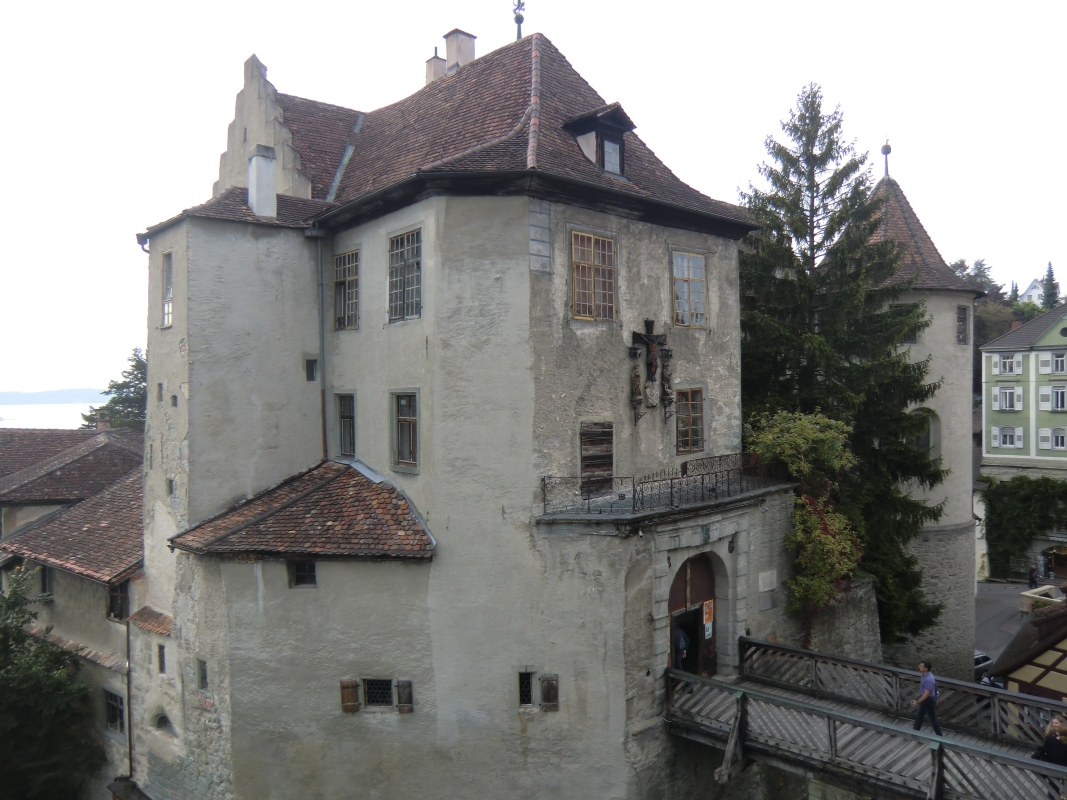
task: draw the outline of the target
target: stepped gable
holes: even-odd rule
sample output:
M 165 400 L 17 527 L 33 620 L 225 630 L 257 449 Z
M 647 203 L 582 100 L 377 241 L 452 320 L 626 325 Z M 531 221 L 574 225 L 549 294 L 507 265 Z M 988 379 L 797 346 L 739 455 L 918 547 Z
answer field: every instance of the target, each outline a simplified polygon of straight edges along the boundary
M 292 133 L 291 145 L 300 155 L 300 170 L 312 183 L 312 198 L 325 200 L 361 112 L 342 107 L 290 95 L 278 93 L 274 99 L 283 112 L 281 123 Z
M 1029 348 L 1047 332 L 1067 316 L 1067 306 L 1059 305 L 1015 329 L 1010 331 L 980 347 L 981 350 L 1024 349 Z
M 139 466 L 112 486 L 73 506 L 38 520 L 0 543 L 0 552 L 28 559 L 102 583 L 117 583 L 126 579 L 141 566 L 143 555 L 143 482 Z
M 96 430 L 40 429 L 27 429 L 7 428 L 0 430 L 0 478 L 50 458 L 97 435 Z
M 387 484 L 374 482 L 349 465 L 333 462 L 324 462 L 172 538 L 170 542 L 175 548 L 201 554 L 286 554 L 318 557 L 432 558 L 434 543 L 404 496 Z
M 872 195 L 874 201 L 885 200 L 883 221 L 879 240 L 891 239 L 896 241 L 902 252 L 901 264 L 895 276 L 895 280 L 904 281 L 914 277 L 912 288 L 920 290 L 944 290 L 968 292 L 981 297 L 985 293 L 976 289 L 954 272 L 943 259 L 897 182 L 886 175 L 877 185 Z
M 107 487 L 132 470 L 140 467 L 143 460 L 143 434 L 128 430 L 117 429 L 101 431 L 87 431 L 93 435 L 43 460 L 0 478 L 0 503 L 66 503 L 85 499 Z

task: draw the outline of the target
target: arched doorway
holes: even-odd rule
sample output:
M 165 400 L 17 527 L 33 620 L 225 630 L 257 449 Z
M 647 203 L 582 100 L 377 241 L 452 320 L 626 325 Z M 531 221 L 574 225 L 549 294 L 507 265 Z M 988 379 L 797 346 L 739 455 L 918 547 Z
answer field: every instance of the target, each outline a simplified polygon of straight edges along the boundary
M 688 559 L 680 568 L 672 583 L 668 600 L 668 611 L 670 619 L 671 651 L 670 666 L 695 674 L 710 676 L 716 674 L 715 623 L 715 579 L 712 565 L 708 555 L 701 554 Z M 679 665 L 680 645 L 687 641 L 688 645 Z

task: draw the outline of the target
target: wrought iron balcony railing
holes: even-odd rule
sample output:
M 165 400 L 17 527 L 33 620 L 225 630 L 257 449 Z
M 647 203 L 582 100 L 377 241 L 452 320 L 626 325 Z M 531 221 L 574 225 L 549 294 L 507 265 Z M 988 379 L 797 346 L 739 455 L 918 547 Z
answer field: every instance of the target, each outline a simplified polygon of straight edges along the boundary
M 678 508 L 723 500 L 782 483 L 786 477 L 778 465 L 758 464 L 752 454 L 737 454 L 697 459 L 682 464 L 679 470 L 665 470 L 641 478 L 599 475 L 575 476 L 545 476 L 540 480 L 545 514 L 598 514 L 615 516 Z

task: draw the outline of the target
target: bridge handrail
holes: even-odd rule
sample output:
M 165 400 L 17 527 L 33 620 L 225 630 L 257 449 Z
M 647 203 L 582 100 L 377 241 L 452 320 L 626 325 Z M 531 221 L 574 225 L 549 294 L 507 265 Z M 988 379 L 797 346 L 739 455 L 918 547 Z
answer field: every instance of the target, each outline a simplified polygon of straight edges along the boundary
M 894 738 L 927 744 L 931 757 L 928 777 L 922 781 L 918 780 L 913 769 L 905 769 L 906 764 L 894 758 L 887 758 L 888 767 L 867 764 L 885 779 L 903 786 L 930 785 L 931 797 L 942 796 L 940 785 L 946 781 L 948 771 L 953 774 L 952 782 L 959 784 L 959 772 L 975 764 L 970 759 L 1002 765 L 1008 769 L 995 772 L 992 767 L 980 770 L 982 787 L 989 790 L 989 794 L 963 793 L 959 791 L 946 792 L 945 796 L 966 797 L 1003 797 L 999 792 L 1005 787 L 1025 790 L 1029 796 L 1043 799 L 1050 788 L 1060 793 L 1067 784 L 1067 767 L 996 751 L 990 748 L 949 739 L 934 734 L 897 727 L 856 715 L 777 695 L 752 687 L 699 676 L 669 668 L 665 673 L 669 695 L 665 717 L 670 721 L 701 728 L 701 715 L 678 709 L 675 703 L 683 684 L 699 685 L 734 696 L 737 703 L 724 762 L 727 767 L 732 755 L 732 742 L 747 739 L 744 731 L 738 732 L 738 719 L 745 728 L 744 710 L 747 698 L 751 698 L 763 704 L 783 708 L 829 721 L 828 748 L 816 753 L 811 744 L 798 745 L 795 754 L 803 758 L 815 752 L 815 757 L 829 766 L 845 765 L 854 760 L 838 752 L 834 723 L 842 723 Z M 1026 774 L 1040 776 L 1045 782 L 1038 783 L 1024 778 Z M 757 741 L 744 743 L 744 747 L 769 747 Z M 781 753 L 781 747 L 770 746 L 772 751 Z M 714 721 L 721 726 L 725 721 L 710 717 Z M 883 752 L 888 748 L 887 744 L 878 747 Z M 716 734 L 721 738 L 724 732 L 720 729 Z
M 900 715 L 910 713 L 908 699 L 902 690 L 913 690 L 916 695 L 920 674 L 915 671 L 830 655 L 739 636 L 740 656 L 740 676 L 745 679 L 817 696 L 838 699 L 888 714 Z M 948 727 L 961 726 L 968 732 L 981 737 L 1033 746 L 1042 742 L 1045 727 L 1052 713 L 1067 714 L 1067 703 L 1035 697 L 955 679 L 937 677 L 938 687 L 942 700 L 938 710 L 939 720 Z M 872 691 L 864 695 L 839 691 L 841 682 L 826 684 L 821 680 L 819 665 L 832 665 L 884 677 L 888 682 L 879 693 Z M 807 663 L 805 674 L 801 680 L 784 680 L 767 670 L 761 674 L 759 657 L 777 654 Z M 853 682 L 848 688 L 871 688 L 869 684 Z M 961 695 L 975 702 L 956 701 L 952 695 Z

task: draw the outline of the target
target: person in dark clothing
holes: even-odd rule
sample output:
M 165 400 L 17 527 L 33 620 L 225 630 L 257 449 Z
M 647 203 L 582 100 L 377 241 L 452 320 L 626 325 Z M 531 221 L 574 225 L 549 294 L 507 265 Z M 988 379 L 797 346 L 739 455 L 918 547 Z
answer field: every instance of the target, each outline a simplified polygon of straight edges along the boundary
M 1033 758 L 1062 766 L 1067 766 L 1067 726 L 1059 715 L 1054 715 L 1047 729 L 1044 740 L 1040 748 L 1033 754 Z
M 679 625 L 674 628 L 674 652 L 675 668 L 679 670 L 683 669 L 684 660 L 689 644 L 689 639 L 686 633 Z
M 920 685 L 920 698 L 911 702 L 911 706 L 917 709 L 916 719 L 913 726 L 914 730 L 920 730 L 924 716 L 928 716 L 932 727 L 936 735 L 942 736 L 942 732 L 936 717 L 936 707 L 938 694 L 935 677 L 931 670 L 931 663 L 925 660 L 920 662 L 919 669 L 921 674 Z
M 1029 572 L 1029 588 L 1033 589 L 1037 588 L 1038 584 L 1038 576 L 1037 569 L 1036 565 L 1032 565 Z

